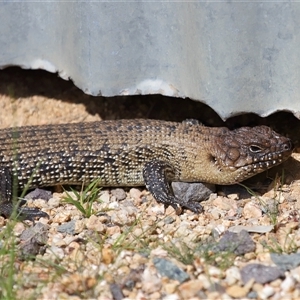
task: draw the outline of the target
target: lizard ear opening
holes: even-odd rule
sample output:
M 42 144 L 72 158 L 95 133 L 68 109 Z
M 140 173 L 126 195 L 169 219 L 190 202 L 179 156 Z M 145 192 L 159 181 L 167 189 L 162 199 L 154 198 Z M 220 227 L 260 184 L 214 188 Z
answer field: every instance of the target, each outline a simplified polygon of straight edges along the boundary
M 210 154 L 209 156 L 209 160 L 213 163 L 216 164 L 217 160 L 216 157 Z
M 250 145 L 249 149 L 250 151 L 250 152 L 254 153 L 258 153 L 262 151 L 263 150 L 260 146 L 256 145 Z

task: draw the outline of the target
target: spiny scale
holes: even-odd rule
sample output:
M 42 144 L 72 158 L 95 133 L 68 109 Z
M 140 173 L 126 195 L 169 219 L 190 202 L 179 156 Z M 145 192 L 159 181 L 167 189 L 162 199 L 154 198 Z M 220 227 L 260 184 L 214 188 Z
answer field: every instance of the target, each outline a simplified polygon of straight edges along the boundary
M 22 189 L 32 177 L 31 187 L 61 184 L 78 184 L 87 183 L 100 178 L 102 186 L 136 186 L 145 185 L 158 201 L 172 206 L 178 211 L 181 206 L 200 213 L 201 207 L 199 203 L 191 202 L 185 203 L 174 196 L 169 186 L 169 181 L 179 181 L 192 182 L 201 181 L 219 184 L 232 184 L 243 180 L 284 161 L 292 152 L 291 140 L 277 134 L 268 127 L 260 126 L 252 128 L 246 127 L 231 131 L 226 128 L 211 128 L 203 126 L 194 120 L 188 120 L 181 123 L 155 120 L 147 120 L 137 119 L 56 125 L 34 126 L 19 127 L 0 130 L 0 213 L 7 215 L 12 211 L 11 196 L 11 178 L 13 173 L 17 175 L 19 188 Z M 29 209 L 22 208 L 25 217 L 40 216 L 37 211 L 30 213 Z
M 21 188 L 28 183 L 29 177 L 33 174 L 32 186 L 39 186 L 88 182 L 96 178 L 101 178 L 101 183 L 105 186 L 116 186 L 120 185 L 129 186 L 144 185 L 142 173 L 144 162 L 158 156 L 164 159 L 172 160 L 175 146 L 168 145 L 168 150 L 161 142 L 165 136 L 173 134 L 176 142 L 177 123 L 168 123 L 162 128 L 160 121 L 146 122 L 142 120 L 136 120 L 133 124 L 130 120 L 112 121 L 55 125 L 21 127 L 13 129 L 7 129 L 0 131 L 0 166 L 11 167 L 15 164 L 17 165 L 18 183 Z

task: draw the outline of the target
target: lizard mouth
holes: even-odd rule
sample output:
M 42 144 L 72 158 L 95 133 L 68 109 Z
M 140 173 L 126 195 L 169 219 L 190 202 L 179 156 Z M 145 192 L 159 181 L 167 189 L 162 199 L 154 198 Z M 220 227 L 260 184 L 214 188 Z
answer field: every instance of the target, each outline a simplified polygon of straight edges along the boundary
M 220 143 L 220 138 L 216 138 L 217 142 L 216 145 L 209 154 L 209 158 L 212 165 L 211 173 L 214 181 L 220 184 L 232 184 L 242 181 L 277 165 L 286 160 L 291 154 L 293 150 L 293 146 L 290 139 L 280 135 L 275 132 L 268 127 L 264 126 L 251 127 L 242 127 L 233 131 L 221 132 L 225 135 Z
M 291 154 L 293 150 L 293 144 L 289 141 L 283 145 L 281 151 L 266 154 L 262 156 L 256 157 L 240 157 L 235 161 L 226 160 L 226 161 L 221 160 L 216 157 L 212 157 L 212 161 L 217 168 L 221 172 L 227 170 L 234 172 L 238 171 L 239 173 L 237 180 L 241 181 L 242 180 L 266 170 L 280 164 L 286 160 Z
M 293 146 L 292 148 L 292 144 L 287 151 L 283 152 L 275 153 L 270 153 L 260 158 L 259 160 L 254 158 L 252 163 L 247 164 L 241 167 L 241 171 L 238 175 L 236 179 L 237 181 L 241 181 L 246 179 L 252 176 L 267 170 L 282 163 L 283 162 L 287 159 L 288 159 L 292 152 Z M 240 168 L 236 168 L 237 171 Z

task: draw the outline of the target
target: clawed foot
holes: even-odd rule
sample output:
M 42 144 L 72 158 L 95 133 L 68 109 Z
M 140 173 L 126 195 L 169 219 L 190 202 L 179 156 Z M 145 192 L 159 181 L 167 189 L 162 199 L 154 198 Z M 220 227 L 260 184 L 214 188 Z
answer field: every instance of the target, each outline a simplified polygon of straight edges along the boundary
M 201 204 L 197 202 L 192 201 L 188 202 L 183 202 L 179 201 L 176 203 L 165 204 L 165 209 L 170 205 L 173 207 L 177 215 L 179 215 L 182 213 L 183 209 L 187 209 L 195 213 L 199 214 L 203 212 L 203 208 Z
M 18 208 L 17 210 L 17 214 L 18 218 L 28 220 L 34 221 L 35 219 L 43 217 L 48 218 L 49 218 L 49 215 L 46 213 L 36 208 L 30 208 L 26 207 L 24 208 Z
M 195 213 L 199 214 L 203 212 L 204 211 L 203 207 L 200 203 L 191 201 L 191 202 L 184 203 L 180 204 L 182 207 L 190 210 Z
M 0 215 L 4 215 L 7 218 L 11 217 L 11 216 L 15 211 L 17 219 L 25 220 L 29 220 L 33 221 L 37 218 L 44 217 L 49 218 L 48 214 L 36 208 L 20 207 L 15 208 L 12 202 L 2 202 L 4 203 L 0 203 Z

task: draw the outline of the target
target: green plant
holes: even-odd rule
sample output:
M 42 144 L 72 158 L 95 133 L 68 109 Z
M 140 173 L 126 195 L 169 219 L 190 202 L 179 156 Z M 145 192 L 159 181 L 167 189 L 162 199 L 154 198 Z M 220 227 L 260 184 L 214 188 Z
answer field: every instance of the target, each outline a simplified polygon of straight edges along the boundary
M 15 264 L 16 256 L 16 239 L 13 233 L 13 228 L 16 223 L 14 220 L 9 222 L 4 230 L 1 231 L 0 236 L 0 242 L 1 240 L 0 249 L 0 279 L 1 277 L 0 284 L 0 299 L 16 299 L 16 288 L 15 290 L 16 282 L 15 275 L 17 271 Z
M 272 253 L 277 253 L 281 254 L 285 253 L 289 254 L 292 253 L 296 253 L 298 249 L 297 245 L 294 239 L 291 239 L 287 234 L 283 243 L 283 245 L 282 245 L 274 238 L 272 238 L 270 239 L 268 245 L 266 241 L 263 241 L 260 243 Z
M 95 201 L 99 201 L 98 198 L 99 193 L 101 189 L 99 186 L 100 179 L 97 179 L 93 181 L 84 189 L 82 184 L 82 188 L 80 192 L 76 191 L 75 189 L 71 189 L 71 190 L 74 194 L 76 198 L 77 199 L 73 199 L 73 196 L 67 191 L 65 191 L 66 195 L 62 200 L 66 203 L 72 204 L 82 213 L 84 217 L 90 217 L 91 215 L 96 213 L 93 209 L 93 204 Z
M 171 242 L 170 243 L 162 245 L 163 249 L 164 249 L 173 257 L 179 261 L 186 265 L 191 265 L 193 262 L 195 258 L 195 249 L 193 249 L 183 242 L 180 242 L 179 246 Z

